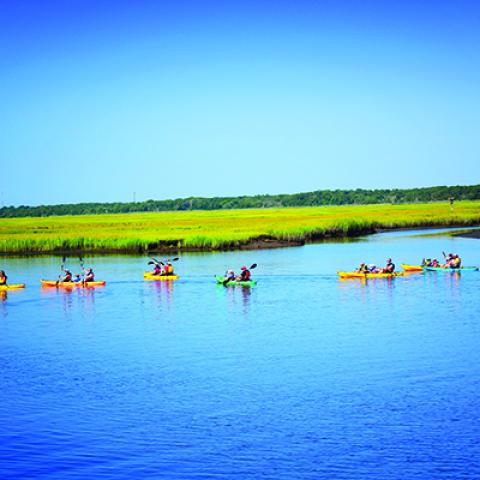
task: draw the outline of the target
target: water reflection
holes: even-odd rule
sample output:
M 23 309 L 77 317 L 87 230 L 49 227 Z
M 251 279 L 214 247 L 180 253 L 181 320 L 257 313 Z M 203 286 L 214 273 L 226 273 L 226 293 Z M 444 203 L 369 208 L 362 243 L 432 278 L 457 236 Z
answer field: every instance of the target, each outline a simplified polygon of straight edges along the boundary
M 96 289 L 87 287 L 88 288 L 81 288 L 77 289 L 78 293 L 79 302 L 84 308 L 85 313 L 95 315 L 95 301 Z
M 227 300 L 228 307 L 233 311 L 237 310 L 239 306 L 242 308 L 242 314 L 246 315 L 249 311 L 251 299 L 252 291 L 255 287 L 243 286 L 233 286 L 225 287 L 222 285 L 218 285 L 217 288 L 219 295 L 224 296 Z
M 63 311 L 64 313 L 68 313 L 73 307 L 80 305 L 86 313 L 95 313 L 95 301 L 96 289 L 91 287 L 59 288 L 55 288 L 41 287 L 41 295 L 47 298 L 51 297 L 57 299 L 61 302 Z
M 159 281 L 154 281 L 146 282 L 145 284 L 147 291 L 152 292 L 152 290 L 155 294 L 154 298 L 157 305 L 167 306 L 170 307 L 173 299 L 174 281 L 157 280 Z

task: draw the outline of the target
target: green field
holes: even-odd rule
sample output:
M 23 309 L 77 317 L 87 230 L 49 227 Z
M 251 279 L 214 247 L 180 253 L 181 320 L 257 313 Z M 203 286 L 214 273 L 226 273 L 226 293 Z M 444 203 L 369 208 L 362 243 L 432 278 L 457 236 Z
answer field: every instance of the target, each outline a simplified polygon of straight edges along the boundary
M 275 245 L 275 240 L 285 244 L 317 240 L 330 236 L 341 237 L 350 237 L 372 232 L 378 229 L 431 226 L 459 226 L 480 225 L 480 201 L 475 201 L 455 202 L 453 209 L 448 203 L 348 206 L 266 209 L 144 213 L 73 216 L 39 217 L 0 219 L 0 253 L 9 254 L 74 252 L 132 252 L 143 253 L 149 251 L 214 250 L 261 246 L 256 242 L 260 238 Z

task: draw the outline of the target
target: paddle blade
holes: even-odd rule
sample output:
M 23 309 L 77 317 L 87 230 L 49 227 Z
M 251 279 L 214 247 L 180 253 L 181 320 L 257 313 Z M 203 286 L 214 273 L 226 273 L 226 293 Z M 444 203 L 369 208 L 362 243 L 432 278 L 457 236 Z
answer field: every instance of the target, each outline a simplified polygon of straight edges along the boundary
M 171 259 L 172 262 L 180 260 L 179 259 L 179 257 L 174 257 L 176 258 Z
M 257 264 L 255 263 L 250 266 L 250 270 L 253 269 L 255 269 L 257 266 Z

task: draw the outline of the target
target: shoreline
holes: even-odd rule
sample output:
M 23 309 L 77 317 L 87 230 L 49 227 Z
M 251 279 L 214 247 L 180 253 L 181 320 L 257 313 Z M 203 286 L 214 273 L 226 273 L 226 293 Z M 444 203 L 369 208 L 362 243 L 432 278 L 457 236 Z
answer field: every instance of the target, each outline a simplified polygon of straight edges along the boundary
M 470 238 L 476 239 L 480 239 L 480 230 L 475 230 L 477 231 L 468 232 L 464 232 L 454 235 L 455 237 Z
M 290 239 L 280 238 L 270 235 L 261 235 L 245 241 L 234 240 L 228 241 L 223 245 L 213 248 L 209 246 L 180 246 L 169 241 L 158 241 L 157 247 L 152 249 L 126 248 L 66 249 L 56 249 L 41 251 L 9 252 L 0 252 L 0 257 L 22 257 L 26 256 L 61 255 L 123 255 L 178 254 L 188 252 L 206 252 L 249 251 L 254 250 L 297 247 L 329 241 L 353 241 L 359 238 L 376 234 L 399 231 L 407 231 L 458 228 L 479 228 L 480 224 L 467 225 L 461 222 L 456 224 L 434 224 L 418 225 L 406 227 L 393 227 L 389 228 L 383 227 L 374 228 L 370 227 L 360 228 L 348 232 L 334 229 L 321 232 L 311 232 L 306 234 L 301 238 L 294 238 Z M 480 230 L 469 232 L 462 232 L 453 236 L 480 239 Z

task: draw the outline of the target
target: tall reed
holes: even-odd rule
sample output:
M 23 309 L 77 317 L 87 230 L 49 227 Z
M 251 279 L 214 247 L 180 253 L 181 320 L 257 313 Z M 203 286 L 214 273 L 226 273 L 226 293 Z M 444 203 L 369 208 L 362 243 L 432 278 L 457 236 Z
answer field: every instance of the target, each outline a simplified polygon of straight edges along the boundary
M 240 210 L 202 211 L 97 215 L 0 219 L 0 254 L 74 252 L 130 252 L 141 253 L 154 250 L 180 250 L 190 249 L 209 250 L 235 248 L 251 245 L 259 238 L 288 242 L 299 242 L 310 241 L 332 236 L 339 237 L 352 237 L 383 229 L 431 226 L 467 226 L 480 224 L 480 201 L 457 202 L 453 208 L 447 203 L 319 207 Z

